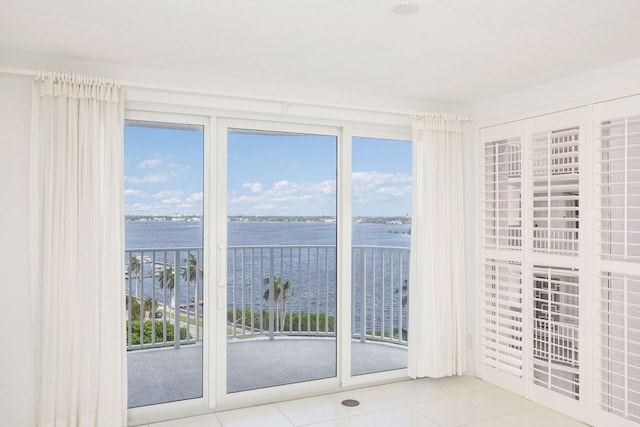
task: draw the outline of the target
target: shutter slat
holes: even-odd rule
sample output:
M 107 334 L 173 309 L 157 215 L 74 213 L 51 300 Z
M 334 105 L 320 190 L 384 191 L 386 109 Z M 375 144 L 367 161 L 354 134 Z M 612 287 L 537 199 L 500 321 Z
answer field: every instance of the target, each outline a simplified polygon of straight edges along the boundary
M 521 204 L 521 143 L 519 138 L 509 138 L 503 140 L 486 142 L 483 169 L 483 219 L 484 247 L 494 249 L 520 250 L 522 243 Z
M 523 376 L 522 367 L 523 362 L 522 345 L 523 334 L 522 327 L 522 272 L 520 263 L 511 261 L 491 258 L 485 260 L 483 278 L 484 291 L 481 300 L 484 310 L 481 317 L 482 325 L 482 335 L 484 339 L 482 350 L 484 363 L 498 371 L 519 377 Z
M 580 222 L 579 207 L 580 196 L 579 191 L 579 127 L 534 133 L 531 140 L 530 163 L 530 174 L 532 193 L 531 208 L 534 229 L 532 245 L 535 251 L 552 254 L 577 255 L 579 247 L 578 243 Z

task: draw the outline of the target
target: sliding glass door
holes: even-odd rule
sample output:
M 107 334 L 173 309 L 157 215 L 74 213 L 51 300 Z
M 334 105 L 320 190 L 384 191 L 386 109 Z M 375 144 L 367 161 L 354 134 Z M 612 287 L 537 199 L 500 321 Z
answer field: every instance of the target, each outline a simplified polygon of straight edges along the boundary
M 351 370 L 352 376 L 407 368 L 409 290 L 409 259 L 411 236 L 412 166 L 412 149 L 411 142 L 376 138 L 353 137 L 352 142 L 352 237 Z
M 125 278 L 126 336 L 128 383 L 128 408 L 134 408 L 200 398 L 204 396 L 203 389 L 204 307 L 205 294 L 203 237 L 204 211 L 204 125 L 142 120 L 127 120 L 124 131 L 125 215 Z
M 378 379 L 399 379 L 406 374 L 409 295 L 409 251 L 411 224 L 411 145 L 407 141 L 356 137 L 349 130 L 320 126 L 137 112 L 129 112 L 125 130 L 126 274 L 125 278 L 129 407 L 133 423 L 168 418 L 176 408 L 184 411 L 227 408 L 273 400 L 273 392 L 283 399 L 340 389 Z M 217 131 L 211 136 L 209 124 Z
M 336 193 L 337 135 L 284 131 L 258 127 L 230 127 L 226 129 L 227 168 L 226 209 L 226 394 L 335 377 L 337 372 L 336 333 L 337 318 L 336 251 Z

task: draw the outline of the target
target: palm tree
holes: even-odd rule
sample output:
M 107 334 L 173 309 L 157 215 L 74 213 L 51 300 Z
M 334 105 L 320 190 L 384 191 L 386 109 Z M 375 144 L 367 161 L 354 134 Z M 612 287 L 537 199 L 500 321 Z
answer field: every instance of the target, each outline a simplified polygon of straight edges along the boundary
M 278 331 L 283 331 L 286 317 L 286 302 L 289 292 L 291 289 L 291 283 L 288 279 L 284 283 L 280 277 L 275 277 L 273 283 L 274 294 L 273 298 L 276 304 L 276 327 Z M 270 287 L 267 287 L 262 297 L 268 302 L 270 295 Z M 282 309 L 282 316 L 280 316 L 279 303 L 281 299 L 283 304 Z M 269 284 L 271 279 L 265 278 L 263 281 L 264 284 Z
M 189 254 L 187 259 L 183 260 L 187 265 L 182 270 L 181 274 L 183 279 L 189 282 L 193 282 L 199 279 L 202 275 L 202 268 L 198 268 L 197 260 L 194 254 Z
M 196 314 L 198 311 L 199 298 L 198 291 L 198 281 L 202 276 L 202 267 L 198 268 L 198 263 L 197 259 L 195 255 L 189 252 L 188 259 L 182 260 L 187 265 L 184 267 L 182 267 L 181 275 L 184 280 L 189 283 L 195 282 L 194 297 L 193 302 L 194 304 L 193 309 Z
M 136 278 L 135 287 L 135 296 L 138 297 L 138 282 L 141 276 L 142 269 L 140 259 L 139 257 L 131 257 L 129 264 L 129 277 Z
M 144 308 L 145 313 L 149 313 L 148 314 L 149 319 L 153 320 L 153 314 L 155 311 L 157 307 L 158 303 L 150 297 L 149 297 L 144 300 L 143 310 Z
M 168 288 L 170 291 L 170 301 L 174 300 L 173 299 L 173 292 L 175 285 L 175 273 L 172 266 L 166 266 L 159 274 L 159 284 L 161 289 Z

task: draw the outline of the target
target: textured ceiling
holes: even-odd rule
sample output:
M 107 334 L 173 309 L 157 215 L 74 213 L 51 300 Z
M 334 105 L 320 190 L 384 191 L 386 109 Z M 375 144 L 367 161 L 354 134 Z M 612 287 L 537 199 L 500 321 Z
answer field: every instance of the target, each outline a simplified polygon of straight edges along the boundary
M 420 7 L 418 14 L 404 16 L 391 13 L 392 0 L 178 0 L 0 0 L 0 52 L 23 52 L 172 69 L 203 72 L 332 89 L 337 89 L 457 103 L 469 103 L 640 56 L 640 0 L 415 0 Z

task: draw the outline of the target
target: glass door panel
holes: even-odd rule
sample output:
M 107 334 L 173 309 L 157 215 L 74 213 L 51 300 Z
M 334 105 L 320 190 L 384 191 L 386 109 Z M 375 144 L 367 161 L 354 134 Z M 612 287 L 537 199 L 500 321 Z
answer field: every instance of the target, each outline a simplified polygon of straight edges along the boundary
M 336 136 L 240 129 L 227 129 L 227 341 L 226 392 L 230 393 L 335 377 L 336 371 Z
M 204 126 L 127 120 L 124 130 L 125 184 L 125 252 L 126 274 L 124 279 L 127 316 L 126 324 L 128 385 L 128 407 L 131 408 L 203 397 L 203 186 Z
M 352 138 L 352 296 L 351 319 L 351 376 L 407 368 L 407 354 L 409 275 L 409 259 L 411 232 L 412 168 L 412 149 L 410 141 L 403 141 L 356 137 Z

